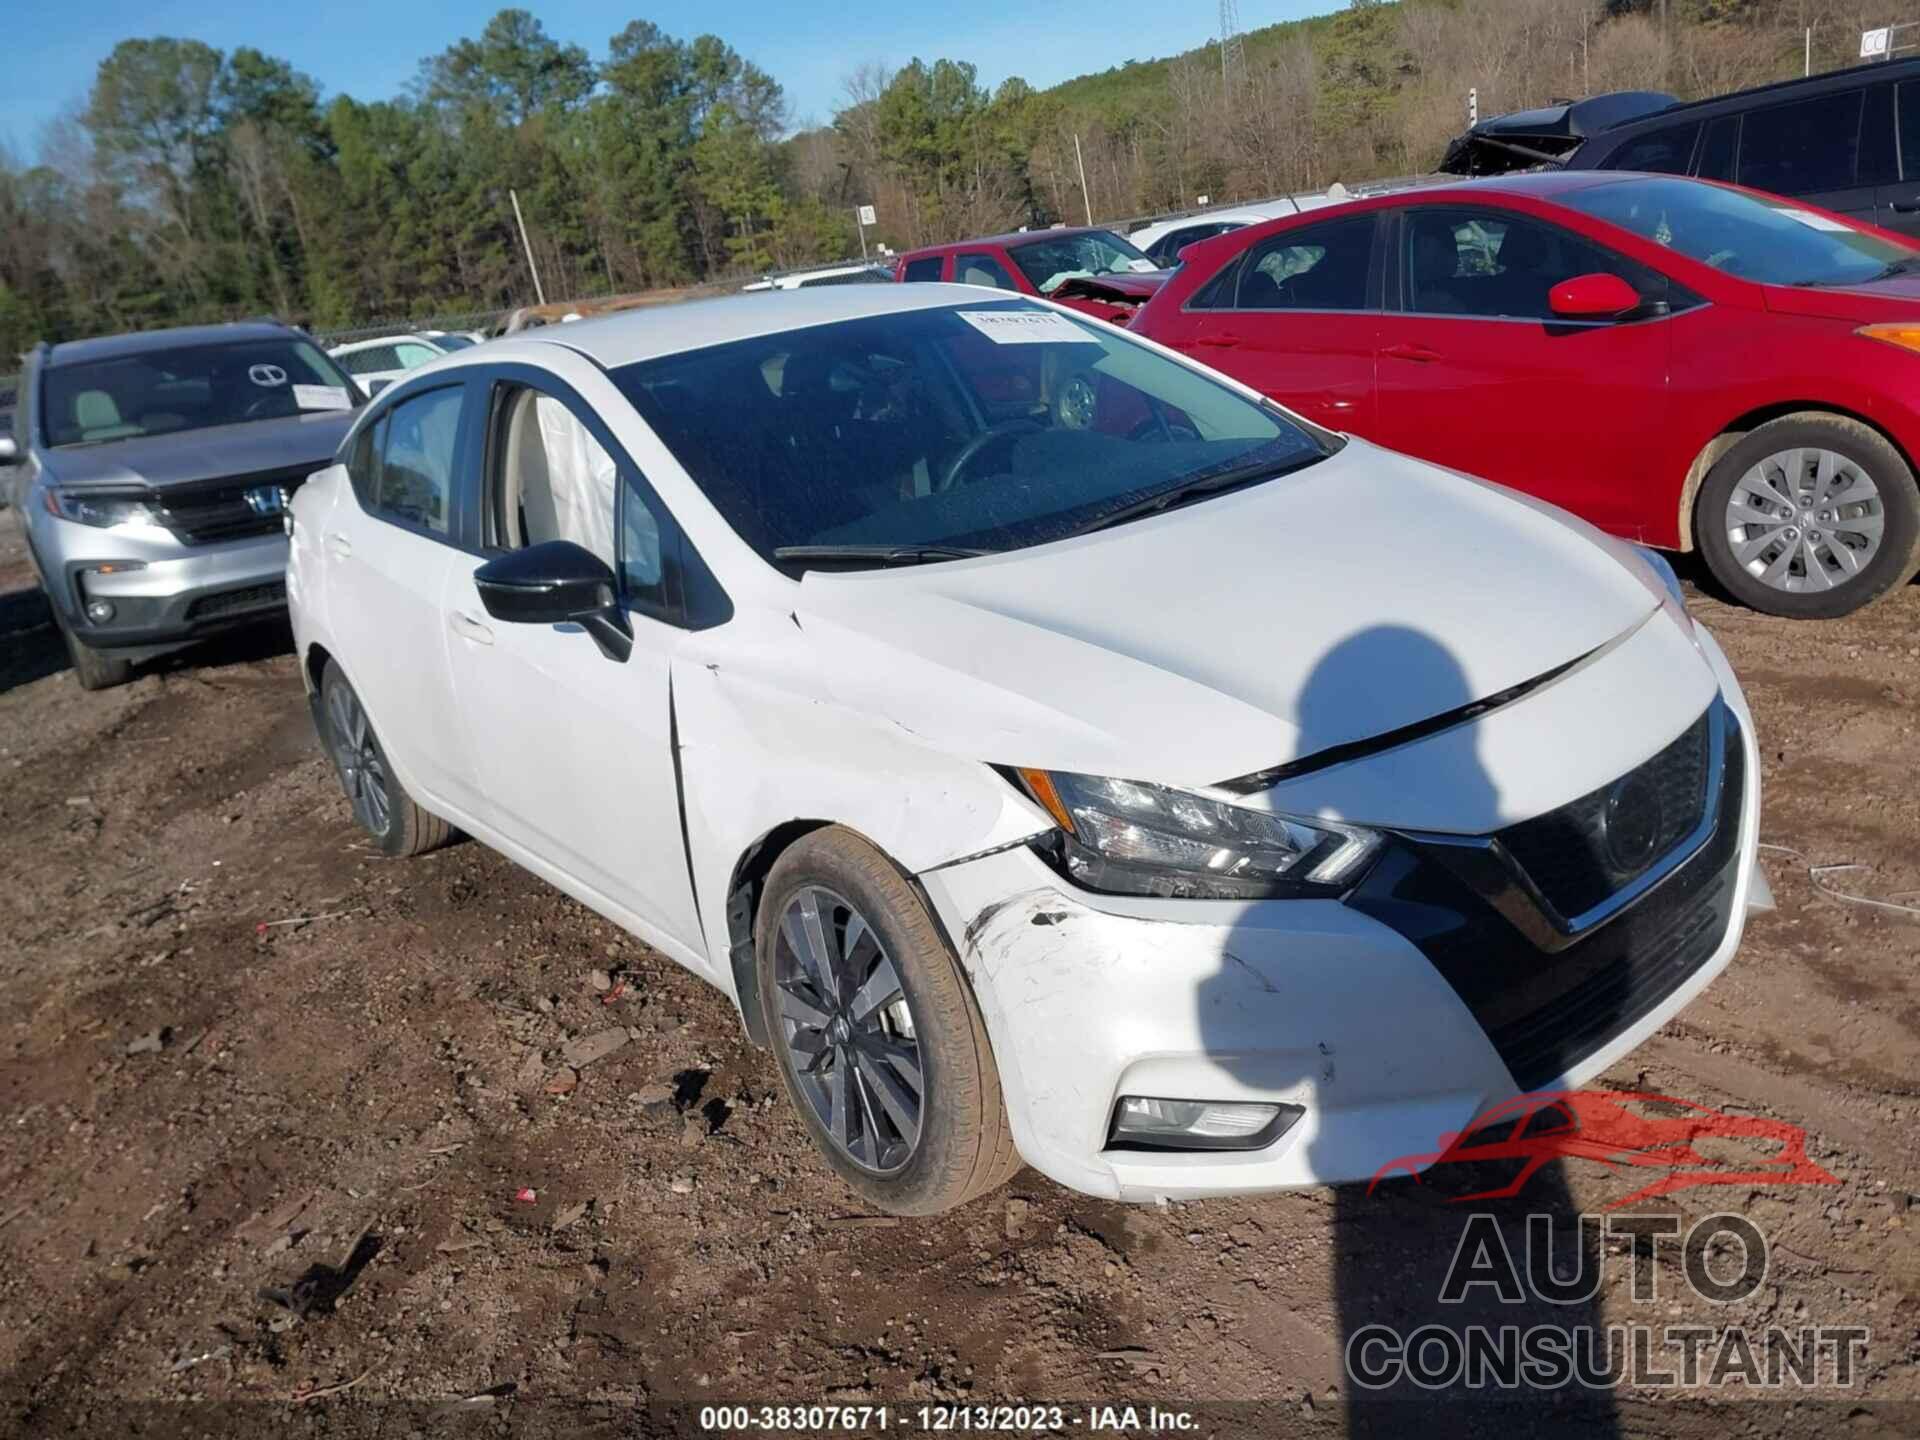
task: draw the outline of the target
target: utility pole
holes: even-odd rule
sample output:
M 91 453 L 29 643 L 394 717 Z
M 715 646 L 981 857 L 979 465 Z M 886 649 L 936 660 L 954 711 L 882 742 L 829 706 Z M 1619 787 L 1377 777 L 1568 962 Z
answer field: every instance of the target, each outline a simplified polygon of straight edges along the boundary
M 1076 130 L 1074 137 L 1076 156 L 1076 163 L 1083 192 L 1083 203 L 1085 207 L 1086 222 L 1089 227 L 1093 225 L 1090 202 L 1090 193 L 1087 186 L 1080 138 Z
M 542 305 L 546 304 L 544 292 L 528 237 L 520 205 L 517 196 L 517 191 L 510 189 L 510 197 L 517 224 L 536 292 L 537 302 Z
M 1237 14 L 1237 0 L 1220 0 L 1219 10 L 1222 86 L 1223 97 L 1231 93 L 1234 70 L 1244 68 L 1244 46 L 1240 35 Z

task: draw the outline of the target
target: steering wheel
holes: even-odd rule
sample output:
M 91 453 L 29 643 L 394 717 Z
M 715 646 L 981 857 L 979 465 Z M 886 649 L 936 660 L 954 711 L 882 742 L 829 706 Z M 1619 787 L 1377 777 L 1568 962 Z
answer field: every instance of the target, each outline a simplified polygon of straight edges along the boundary
M 961 482 L 965 471 L 986 448 L 1023 432 L 1043 432 L 1046 427 L 1030 417 L 1017 417 L 991 426 L 979 433 L 963 447 L 950 463 L 936 489 L 936 493 L 944 493 Z
M 1164 409 L 1156 402 L 1150 417 L 1138 423 L 1129 434 L 1128 439 L 1135 442 L 1164 443 L 1197 441 L 1200 437 L 1190 425 L 1171 423 L 1167 420 Z
M 276 389 L 258 396 L 243 408 L 242 418 L 250 420 L 266 412 L 267 407 L 283 408 L 274 404 L 282 399 L 282 392 Z

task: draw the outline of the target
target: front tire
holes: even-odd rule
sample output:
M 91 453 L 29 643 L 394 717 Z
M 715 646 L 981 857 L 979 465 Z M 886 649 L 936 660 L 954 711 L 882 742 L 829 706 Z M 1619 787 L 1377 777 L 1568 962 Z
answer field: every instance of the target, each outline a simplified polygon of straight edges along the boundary
M 328 664 L 321 679 L 321 735 L 354 816 L 389 856 L 408 857 L 423 854 L 446 843 L 452 832 L 447 822 L 423 809 L 413 800 L 395 774 L 360 699 L 337 664 Z
M 903 1215 L 939 1214 L 1000 1186 L 1020 1169 L 986 1028 L 957 959 L 918 894 L 885 855 L 851 831 L 832 826 L 806 835 L 779 857 L 764 888 L 754 933 L 760 998 L 787 1094 L 828 1162 L 855 1191 L 881 1211 Z
M 1694 528 L 1700 550 L 1717 580 L 1740 601 L 1763 612 L 1794 618 L 1837 618 L 1858 609 L 1912 579 L 1920 565 L 1920 493 L 1911 467 L 1888 441 L 1870 426 L 1843 416 L 1810 413 L 1788 416 L 1757 427 L 1727 451 L 1710 471 L 1697 499 Z
M 132 661 L 95 648 L 78 638 L 56 614 L 55 620 L 66 646 L 76 679 L 82 689 L 90 692 L 114 688 L 128 683 L 134 675 L 134 665 Z

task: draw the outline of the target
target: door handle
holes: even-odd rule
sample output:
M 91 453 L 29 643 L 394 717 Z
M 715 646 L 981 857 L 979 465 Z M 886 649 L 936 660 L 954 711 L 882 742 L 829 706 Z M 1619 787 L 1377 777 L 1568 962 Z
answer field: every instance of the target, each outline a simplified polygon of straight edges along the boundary
M 454 632 L 464 638 L 480 644 L 489 645 L 493 644 L 494 636 L 490 627 L 478 620 L 461 612 L 455 611 L 449 613 L 449 623 Z
M 1902 214 L 1920 212 L 1920 196 L 1916 196 L 1908 200 L 1894 200 L 1890 202 L 1890 208 L 1894 211 Z
M 1402 359 L 1419 363 L 1429 363 L 1443 358 L 1440 353 L 1423 345 L 1410 343 L 1394 345 L 1384 348 L 1381 353 L 1387 358 Z
M 343 534 L 336 532 L 328 532 L 326 539 L 327 548 L 335 556 L 341 558 L 350 557 L 353 553 L 353 547 L 351 541 Z
M 1216 335 L 1196 337 L 1193 343 L 1200 347 L 1223 348 L 1234 348 L 1242 343 L 1241 337 L 1235 334 L 1228 333 Z

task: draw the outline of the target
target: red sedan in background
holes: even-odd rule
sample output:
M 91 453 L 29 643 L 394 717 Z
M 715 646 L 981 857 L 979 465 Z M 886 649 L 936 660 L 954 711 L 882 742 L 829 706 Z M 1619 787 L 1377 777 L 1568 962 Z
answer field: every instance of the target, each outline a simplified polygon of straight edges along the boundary
M 1700 549 L 1719 581 L 1754 608 L 1799 618 L 1843 615 L 1907 581 L 1920 569 L 1920 501 L 1913 462 L 1920 453 L 1920 251 L 1899 236 L 1780 198 L 1690 179 L 1587 172 L 1518 175 L 1383 196 L 1232 232 L 1185 249 L 1182 266 L 1132 321 L 1132 331 L 1196 357 L 1322 424 L 1555 502 L 1619 537 L 1674 550 Z
M 1142 304 L 1158 290 L 1172 272 L 1161 269 L 1137 247 L 1106 229 L 1065 227 L 1001 235 L 914 250 L 899 256 L 894 271 L 896 281 L 961 283 L 1051 298 L 1082 312 L 1119 325 L 1127 325 Z

